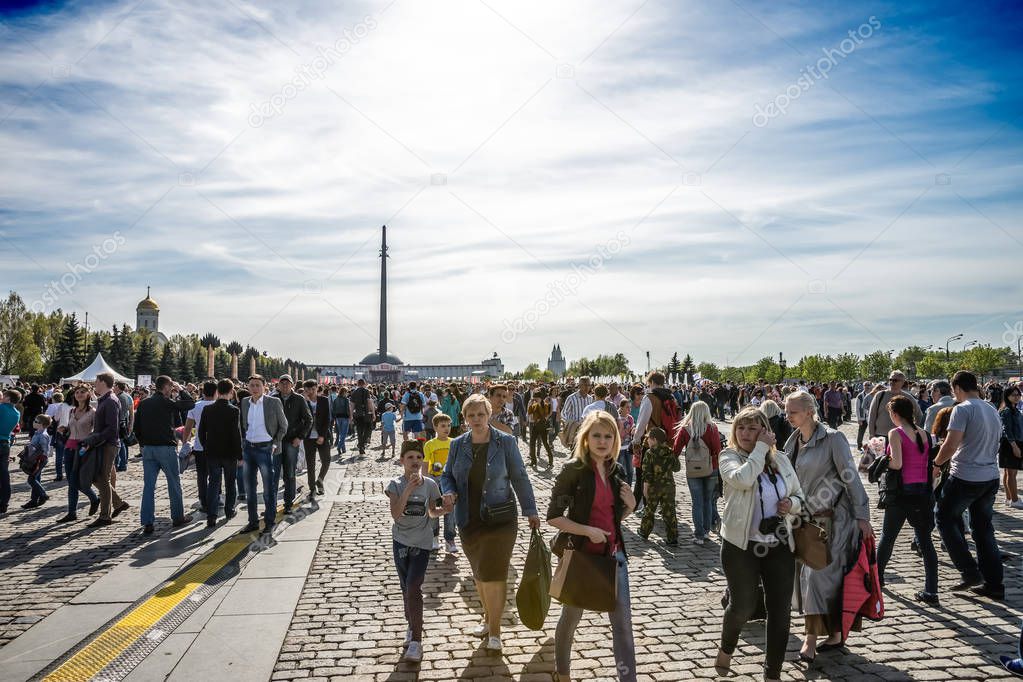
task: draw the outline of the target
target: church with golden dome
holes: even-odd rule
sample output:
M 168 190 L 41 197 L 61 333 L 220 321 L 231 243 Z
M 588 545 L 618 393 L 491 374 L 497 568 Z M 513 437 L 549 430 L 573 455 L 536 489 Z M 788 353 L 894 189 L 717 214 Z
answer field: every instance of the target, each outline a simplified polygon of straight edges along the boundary
M 136 311 L 136 331 L 148 331 L 153 335 L 158 345 L 162 345 L 167 343 L 168 339 L 163 333 L 159 331 L 159 317 L 160 309 L 157 303 L 150 295 L 150 287 L 147 286 L 147 296 L 137 304 Z

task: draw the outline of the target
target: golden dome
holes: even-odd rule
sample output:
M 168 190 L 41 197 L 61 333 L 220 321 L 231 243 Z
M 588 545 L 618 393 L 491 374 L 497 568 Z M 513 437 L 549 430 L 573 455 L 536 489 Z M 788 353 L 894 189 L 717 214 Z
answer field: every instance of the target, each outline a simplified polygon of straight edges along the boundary
M 152 310 L 159 311 L 159 307 L 157 303 L 151 297 L 149 292 L 149 288 L 147 286 L 147 296 L 137 304 L 137 311 L 142 310 Z

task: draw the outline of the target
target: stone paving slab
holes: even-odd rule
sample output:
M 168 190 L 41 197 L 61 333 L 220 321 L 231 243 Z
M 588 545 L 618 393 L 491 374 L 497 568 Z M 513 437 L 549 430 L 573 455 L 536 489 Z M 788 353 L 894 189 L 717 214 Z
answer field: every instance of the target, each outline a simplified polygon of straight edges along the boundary
M 532 632 L 517 622 L 513 592 L 528 545 L 528 531 L 522 523 L 510 572 L 509 606 L 505 613 L 503 655 L 489 655 L 466 632 L 479 621 L 479 604 L 465 557 L 440 554 L 429 567 L 425 586 L 425 657 L 420 667 L 398 662 L 405 629 L 400 592 L 391 557 L 390 520 L 383 491 L 386 481 L 399 473 L 397 462 L 371 451 L 363 459 L 353 455 L 344 460 L 342 484 L 321 539 L 271 679 L 276 680 L 425 680 L 482 679 L 551 680 L 554 668 L 553 635 L 561 607 L 555 601 L 542 631 Z M 908 550 L 912 533 L 905 529 L 888 570 L 885 619 L 851 635 L 847 652 L 822 652 L 811 668 L 795 661 L 804 620 L 795 613 L 783 680 L 872 680 L 989 679 L 1009 676 L 997 663 L 997 655 L 1015 651 L 1019 630 L 1021 580 L 1019 559 L 1006 566 L 1007 601 L 1002 604 L 944 594 L 937 609 L 914 602 L 911 595 L 923 585 L 923 562 Z M 717 538 L 702 547 L 689 544 L 692 534 L 690 499 L 683 477 L 677 483 L 681 545 L 672 549 L 663 544 L 663 526 L 659 521 L 648 544 L 637 537 L 638 516 L 626 520 L 625 533 L 630 555 L 630 584 L 639 676 L 648 680 L 716 678 L 712 663 L 721 632 L 723 579 Z M 587 613 L 575 635 L 573 679 L 613 679 L 614 665 L 606 616 Z M 733 679 L 762 679 L 763 622 L 748 625 L 733 660 Z M 1018 511 L 999 506 L 994 520 L 1002 550 L 1023 554 L 1023 528 Z M 553 477 L 543 470 L 530 472 L 541 513 L 547 508 Z M 959 578 L 945 555 L 939 552 L 941 584 L 946 588 Z M 873 510 L 873 525 L 879 533 L 883 511 Z M 844 432 L 854 438 L 855 425 L 845 425 Z M 548 539 L 555 532 L 545 524 L 543 532 Z M 873 500 L 877 491 L 867 484 Z

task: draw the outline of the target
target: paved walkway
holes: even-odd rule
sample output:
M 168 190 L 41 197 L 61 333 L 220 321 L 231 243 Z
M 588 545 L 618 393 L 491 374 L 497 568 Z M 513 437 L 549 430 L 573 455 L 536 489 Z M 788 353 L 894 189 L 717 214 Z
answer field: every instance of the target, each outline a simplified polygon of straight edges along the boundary
M 272 547 L 254 547 L 240 565 L 240 572 L 218 588 L 185 621 L 159 636 L 158 646 L 128 675 L 133 680 L 237 678 L 241 679 L 394 680 L 509 679 L 550 680 L 553 669 L 553 635 L 560 608 L 555 601 L 543 632 L 532 632 L 516 622 L 513 593 L 506 614 L 503 657 L 489 655 L 465 632 L 479 621 L 479 608 L 465 556 L 438 555 L 427 574 L 425 657 L 418 669 L 398 662 L 405 623 L 390 550 L 389 519 L 383 488 L 399 469 L 393 460 L 379 460 L 373 451 L 364 458 L 348 457 L 332 468 L 327 496 L 283 525 Z M 66 528 L 52 525 L 65 512 L 63 485 L 51 485 L 51 503 L 37 510 L 19 511 L 28 491 L 17 473 L 12 513 L 0 521 L 0 645 L 0 676 L 5 680 L 28 679 L 178 572 L 231 536 L 243 519 L 207 533 L 201 519 L 183 529 L 170 529 L 165 493 L 158 496 L 158 533 L 147 539 L 138 530 L 140 463 L 134 459 L 118 485 L 133 508 L 108 529 L 84 529 L 84 521 Z M 1007 676 L 997 664 L 997 654 L 1013 652 L 1018 634 L 1021 578 L 1018 558 L 1006 566 L 1007 601 L 1003 604 L 945 595 L 939 608 L 923 607 L 910 597 L 923 584 L 921 561 L 908 550 L 909 533 L 904 534 L 889 569 L 885 619 L 852 636 L 848 653 L 822 653 L 811 669 L 794 661 L 785 665 L 784 679 L 979 679 Z M 688 490 L 679 479 L 680 547 L 666 548 L 659 523 L 649 544 L 636 537 L 638 517 L 625 522 L 640 679 L 715 678 L 710 664 L 720 634 L 722 578 L 716 541 L 701 547 L 688 544 L 691 532 Z M 579 679 L 609 679 L 613 666 L 607 620 L 594 614 L 586 617 L 576 634 L 573 674 Z M 760 679 L 764 641 L 762 623 L 749 625 L 734 659 L 734 679 Z M 1023 530 L 1018 511 L 997 508 L 996 526 L 1003 551 L 1023 553 Z M 546 510 L 552 479 L 544 470 L 531 475 L 541 511 Z M 525 556 L 527 537 L 523 523 L 512 567 L 513 586 Z M 957 575 L 941 552 L 941 585 L 956 583 Z M 188 473 L 185 485 L 186 502 L 195 502 L 194 474 Z M 794 660 L 798 639 L 792 636 L 789 658 Z M 801 632 L 802 618 L 795 617 L 792 632 Z M 881 512 L 875 511 L 874 528 L 880 527 Z

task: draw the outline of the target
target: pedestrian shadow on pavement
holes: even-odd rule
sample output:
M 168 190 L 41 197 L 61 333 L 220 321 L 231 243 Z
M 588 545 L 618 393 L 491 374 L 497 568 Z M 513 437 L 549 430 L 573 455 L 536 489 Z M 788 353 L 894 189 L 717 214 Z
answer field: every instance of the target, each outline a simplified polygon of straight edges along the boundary
M 679 545 L 672 547 L 666 545 L 661 534 L 663 527 L 656 526 L 649 540 L 645 540 L 630 528 L 623 526 L 623 534 L 630 556 L 638 559 L 647 556 L 659 556 L 665 568 L 670 572 L 683 575 L 691 582 L 720 582 L 719 578 L 713 577 L 710 573 L 720 567 L 719 555 L 720 545 L 713 540 L 709 540 L 703 545 L 694 545 L 687 539 L 690 534 L 688 525 L 679 523 Z

